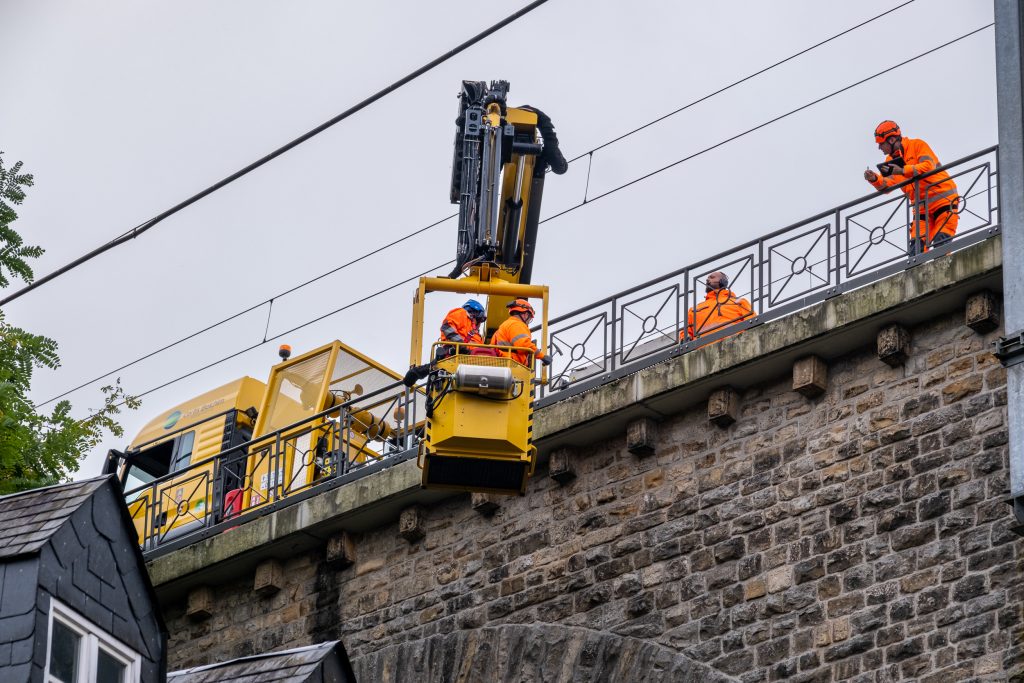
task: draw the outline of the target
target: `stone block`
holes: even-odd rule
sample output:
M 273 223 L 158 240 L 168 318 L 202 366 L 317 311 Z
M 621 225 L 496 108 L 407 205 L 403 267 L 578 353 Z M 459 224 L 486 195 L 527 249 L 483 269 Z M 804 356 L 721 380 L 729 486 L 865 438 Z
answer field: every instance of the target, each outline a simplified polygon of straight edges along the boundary
M 880 360 L 893 367 L 901 365 L 908 359 L 910 350 L 910 336 L 908 331 L 900 325 L 894 323 L 882 328 L 877 335 L 877 355 Z
M 739 413 L 739 395 L 732 387 L 723 387 L 713 392 L 708 398 L 708 420 L 720 427 L 727 427 L 737 420 Z
M 657 437 L 657 424 L 652 418 L 642 417 L 631 422 L 627 425 L 626 444 L 627 450 L 634 455 L 644 457 L 655 453 Z
M 575 464 L 574 460 L 575 456 L 574 450 L 570 448 L 559 448 L 552 452 L 549 457 L 549 476 L 559 484 L 564 485 L 576 478 Z
M 407 541 L 411 544 L 420 540 L 425 536 L 424 521 L 424 514 L 422 508 L 418 506 L 412 506 L 402 510 L 400 514 L 399 523 L 399 534 Z
M 191 590 L 188 595 L 187 599 L 186 616 L 193 621 L 202 621 L 208 619 L 212 616 L 214 608 L 213 590 L 207 586 L 201 586 Z
M 827 388 L 827 364 L 819 357 L 811 355 L 801 358 L 794 362 L 792 370 L 792 389 L 808 398 L 814 398 L 824 393 Z
M 994 292 L 983 290 L 968 297 L 965 307 L 965 324 L 974 331 L 982 334 L 990 332 L 998 328 L 1000 324 L 999 309 L 999 302 Z
M 253 589 L 254 592 L 261 597 L 268 597 L 273 595 L 280 591 L 283 587 L 284 579 L 283 571 L 280 563 L 274 559 L 268 559 L 260 563 L 256 568 Z
M 790 566 L 784 565 L 768 572 L 766 576 L 766 585 L 769 593 L 776 593 L 784 590 L 790 587 L 793 583 L 793 573 Z
M 494 514 L 500 506 L 496 495 L 484 493 L 475 492 L 471 494 L 471 506 L 477 512 L 485 516 L 489 516 Z
M 355 543 L 352 535 L 344 531 L 331 537 L 327 540 L 325 563 L 329 566 L 336 569 L 343 569 L 352 565 L 355 561 Z

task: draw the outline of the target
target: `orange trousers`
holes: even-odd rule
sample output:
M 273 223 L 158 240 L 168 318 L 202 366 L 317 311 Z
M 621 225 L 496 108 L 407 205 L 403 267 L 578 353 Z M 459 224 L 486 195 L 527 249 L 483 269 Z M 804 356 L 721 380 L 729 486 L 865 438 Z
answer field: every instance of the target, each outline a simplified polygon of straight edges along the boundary
M 928 251 L 929 245 L 935 241 L 937 235 L 944 234 L 951 238 L 955 236 L 960 216 L 954 210 L 937 213 L 933 212 L 931 216 L 923 216 L 919 215 L 910 231 L 909 237 L 912 250 L 916 241 L 921 241 L 920 248 L 921 253 Z

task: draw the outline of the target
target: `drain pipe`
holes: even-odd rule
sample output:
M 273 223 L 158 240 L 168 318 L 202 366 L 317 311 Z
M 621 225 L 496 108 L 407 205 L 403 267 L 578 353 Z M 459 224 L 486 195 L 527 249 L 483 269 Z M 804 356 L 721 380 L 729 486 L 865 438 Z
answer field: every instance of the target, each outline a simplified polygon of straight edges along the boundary
M 999 206 L 1001 229 L 1003 269 L 1003 318 L 1006 335 L 996 343 L 996 355 L 1007 369 L 1007 401 L 1010 473 L 1010 492 L 1015 515 L 1019 523 L 1024 524 L 1024 278 L 1019 277 L 1024 271 L 1024 107 L 1023 54 L 1021 45 L 1023 12 L 1021 0 L 994 0 L 996 64 L 997 68 Z

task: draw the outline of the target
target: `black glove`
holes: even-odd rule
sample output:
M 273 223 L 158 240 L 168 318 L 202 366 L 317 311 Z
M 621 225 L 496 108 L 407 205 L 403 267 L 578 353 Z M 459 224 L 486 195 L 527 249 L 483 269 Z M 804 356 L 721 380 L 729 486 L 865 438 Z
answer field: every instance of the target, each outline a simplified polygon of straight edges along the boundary
M 549 366 L 552 364 L 552 360 L 551 356 L 545 356 L 541 358 L 540 357 L 540 362 L 545 366 Z

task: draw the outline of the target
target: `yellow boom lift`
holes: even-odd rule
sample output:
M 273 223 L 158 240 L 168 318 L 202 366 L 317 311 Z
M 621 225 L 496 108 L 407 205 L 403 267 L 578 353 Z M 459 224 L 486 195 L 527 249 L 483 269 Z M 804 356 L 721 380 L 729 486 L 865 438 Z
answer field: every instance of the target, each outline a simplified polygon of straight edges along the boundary
M 529 284 L 545 171 L 564 173 L 567 165 L 558 148 L 552 123 L 539 109 L 506 106 L 508 82 L 464 82 L 461 92 L 452 179 L 451 201 L 460 204 L 457 265 L 449 278 L 422 278 L 415 298 L 410 372 L 404 377 L 407 386 L 427 377 L 426 387 L 407 392 L 398 374 L 338 341 L 292 358 L 288 347 L 282 347 L 282 362 L 272 368 L 267 383 L 245 377 L 184 402 L 151 421 L 124 452 L 110 450 L 103 472 L 118 474 L 143 548 L 152 549 L 170 540 L 257 509 L 263 509 L 359 465 L 414 447 L 413 435 L 422 429 L 425 443 L 419 454 L 424 487 L 522 494 L 537 457 L 531 439 L 534 374 L 533 353 L 525 365 L 487 345 L 434 344 L 428 364 L 421 365 L 424 296 L 429 292 L 441 291 L 488 296 L 489 336 L 507 316 L 506 303 L 520 297 L 542 302 L 541 350 L 546 349 L 548 288 Z
M 482 344 L 433 343 L 429 361 L 423 365 L 424 300 L 431 291 L 487 296 L 488 329 L 483 333 L 485 342 L 508 316 L 507 305 L 518 298 L 540 300 L 541 324 L 539 351 L 547 352 L 548 287 L 530 284 L 545 173 L 549 166 L 558 175 L 567 169 L 550 119 L 535 107 L 509 107 L 506 102 L 509 85 L 507 81 L 464 81 L 460 95 L 452 174 L 451 201 L 460 205 L 456 265 L 448 278 L 421 278 L 414 300 L 409 382 L 427 376 L 426 425 L 419 461 L 423 487 L 522 495 L 536 464 L 536 449 L 532 443 L 534 383 L 546 381 L 546 369 L 537 380 L 531 351 L 525 365 L 510 357 L 507 348 Z

